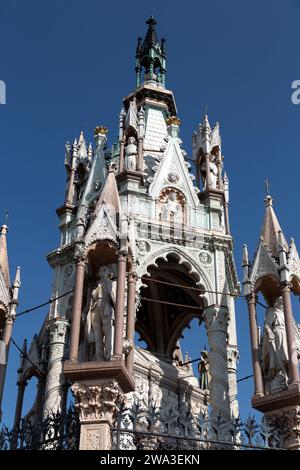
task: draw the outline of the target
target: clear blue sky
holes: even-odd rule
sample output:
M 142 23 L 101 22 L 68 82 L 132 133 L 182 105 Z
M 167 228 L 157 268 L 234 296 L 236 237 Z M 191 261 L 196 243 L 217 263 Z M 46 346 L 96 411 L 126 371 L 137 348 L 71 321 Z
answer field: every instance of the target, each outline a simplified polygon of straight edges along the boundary
M 240 277 L 241 251 L 243 243 L 247 242 L 252 254 L 258 240 L 264 209 L 264 180 L 267 175 L 270 180 L 277 213 L 287 237 L 294 236 L 297 244 L 300 225 L 298 213 L 299 197 L 299 126 L 300 106 L 293 105 L 290 98 L 292 81 L 300 79 L 299 62 L 299 22 L 300 6 L 297 0 L 242 1 L 237 0 L 193 1 L 153 1 L 102 2 L 95 0 L 78 1 L 0 0 L 0 78 L 7 84 L 7 104 L 0 106 L 0 155 L 1 163 L 0 214 L 9 209 L 9 251 L 12 276 L 17 265 L 22 266 L 22 284 L 19 311 L 45 301 L 50 296 L 52 273 L 45 259 L 47 253 L 59 245 L 58 220 L 54 210 L 63 202 L 65 183 L 64 158 L 64 142 L 78 136 L 82 124 L 88 138 L 92 139 L 94 126 L 100 124 L 108 126 L 110 144 L 115 140 L 122 97 L 135 88 L 134 57 L 137 36 L 145 33 L 145 20 L 151 13 L 158 19 L 158 33 L 167 38 L 167 87 L 174 91 L 180 117 L 183 146 L 190 156 L 192 132 L 200 120 L 206 104 L 211 123 L 220 121 L 226 170 L 230 179 L 230 220 L 235 242 L 235 255 Z M 238 301 L 236 307 L 238 338 L 240 351 L 239 378 L 252 373 L 249 345 L 247 310 L 243 301 Z M 15 383 L 18 355 L 12 344 L 4 401 L 4 422 L 11 423 L 16 393 Z M 13 336 L 20 345 L 25 335 L 30 340 L 39 327 L 46 313 L 46 308 L 16 320 Z M 239 387 L 242 417 L 250 411 L 251 379 Z M 193 357 L 204 344 L 202 340 L 190 353 Z M 295 311 L 296 318 L 300 322 L 299 311 Z

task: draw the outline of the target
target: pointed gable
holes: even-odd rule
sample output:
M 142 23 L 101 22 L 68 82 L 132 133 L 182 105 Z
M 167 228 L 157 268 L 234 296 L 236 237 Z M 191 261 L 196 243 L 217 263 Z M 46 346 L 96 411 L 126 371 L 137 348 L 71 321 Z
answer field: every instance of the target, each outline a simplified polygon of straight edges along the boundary
M 271 252 L 270 252 L 262 239 L 261 239 L 256 253 L 249 278 L 253 287 L 258 279 L 269 275 L 273 275 L 279 279 L 278 272 L 278 265 L 272 256 Z
M 102 240 L 110 240 L 116 243 L 118 235 L 118 227 L 117 229 L 118 222 L 121 212 L 121 207 L 115 175 L 113 167 L 109 171 L 104 187 L 101 193 L 94 212 L 94 219 L 85 236 L 85 245 L 88 246 L 97 241 Z
M 298 251 L 295 244 L 294 239 L 293 238 L 291 241 L 288 259 L 288 266 L 290 273 L 290 277 L 296 276 L 300 281 L 300 261 Z
M 162 157 L 158 165 L 151 184 L 149 188 L 149 194 L 156 199 L 158 198 L 162 189 L 167 186 L 174 186 L 183 192 L 187 198 L 187 202 L 195 206 L 199 203 L 188 169 L 189 164 L 184 160 L 183 153 L 180 147 L 178 137 L 175 135 L 169 135 L 167 145 Z

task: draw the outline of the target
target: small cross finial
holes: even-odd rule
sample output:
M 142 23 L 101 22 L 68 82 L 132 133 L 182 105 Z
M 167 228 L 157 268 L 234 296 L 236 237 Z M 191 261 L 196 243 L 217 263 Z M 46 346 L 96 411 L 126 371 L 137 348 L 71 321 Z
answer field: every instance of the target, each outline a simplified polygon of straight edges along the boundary
M 8 209 L 5 213 L 5 225 L 7 225 L 9 212 L 8 213 Z
M 271 186 L 271 183 L 270 185 L 269 181 L 267 177 L 264 182 L 266 189 L 266 195 L 269 196 L 270 196 L 270 192 L 269 190 Z
M 205 105 L 204 110 L 204 114 L 207 115 L 208 111 L 208 107 L 209 106 Z

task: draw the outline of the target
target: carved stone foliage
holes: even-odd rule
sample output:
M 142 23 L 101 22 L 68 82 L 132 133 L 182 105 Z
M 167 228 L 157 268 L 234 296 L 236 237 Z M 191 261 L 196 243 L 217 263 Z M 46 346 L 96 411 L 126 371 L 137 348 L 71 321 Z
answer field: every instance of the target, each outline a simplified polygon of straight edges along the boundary
M 183 389 L 177 392 L 163 387 L 152 378 L 149 380 L 140 376 L 136 376 L 136 390 L 127 395 L 125 404 L 121 409 L 118 415 L 118 425 L 123 429 L 130 429 L 134 431 L 142 431 L 171 434 L 176 435 L 184 435 L 195 436 L 196 423 L 197 417 L 201 412 L 204 416 L 207 412 L 207 406 L 199 401 L 192 392 L 193 388 L 186 385 Z M 122 439 L 122 448 L 129 448 L 130 440 L 130 436 L 124 435 L 124 442 Z M 132 439 L 130 448 L 134 448 Z
M 75 408 L 79 411 L 80 422 L 103 421 L 107 421 L 111 424 L 114 422 L 116 415 L 121 403 L 122 395 L 119 387 L 117 381 L 113 379 L 105 382 L 92 384 L 80 382 L 81 383 L 74 383 L 71 388 L 75 398 Z
M 66 340 L 66 335 L 68 331 L 69 327 L 69 321 L 64 319 L 54 319 L 49 322 L 48 327 L 49 334 L 50 340 L 50 344 L 53 343 L 60 343 L 65 344 Z
M 298 405 L 293 407 L 287 408 L 271 414 L 266 414 L 265 417 L 266 424 L 272 428 L 276 428 L 280 437 L 280 443 L 281 447 L 283 447 L 296 450 L 300 450 L 300 406 Z
M 229 320 L 229 314 L 228 309 L 223 307 L 217 306 L 212 306 L 205 309 L 203 314 L 203 318 L 205 322 L 207 330 L 212 330 L 217 329 L 225 331 L 227 331 L 227 328 Z

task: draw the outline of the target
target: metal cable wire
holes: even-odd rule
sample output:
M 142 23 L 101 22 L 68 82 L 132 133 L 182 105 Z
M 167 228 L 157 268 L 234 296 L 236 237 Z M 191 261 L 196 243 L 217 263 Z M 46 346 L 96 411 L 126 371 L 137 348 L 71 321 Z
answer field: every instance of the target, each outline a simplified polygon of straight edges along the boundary
M 28 356 L 28 354 L 24 353 L 20 347 L 17 344 L 11 336 L 11 341 L 13 344 L 19 351 L 24 359 L 27 359 L 34 368 L 35 369 L 37 370 L 39 374 L 43 375 L 47 375 L 35 364 L 34 364 Z
M 74 289 L 70 291 L 55 298 L 51 299 L 46 302 L 43 303 L 39 305 L 25 310 L 21 312 L 16 314 L 16 317 L 18 317 L 25 314 L 37 309 L 38 309 L 52 303 L 57 300 L 65 296 L 70 294 L 70 293 L 74 292 Z

